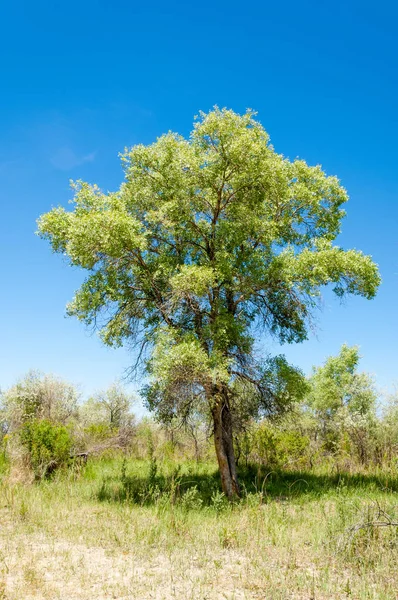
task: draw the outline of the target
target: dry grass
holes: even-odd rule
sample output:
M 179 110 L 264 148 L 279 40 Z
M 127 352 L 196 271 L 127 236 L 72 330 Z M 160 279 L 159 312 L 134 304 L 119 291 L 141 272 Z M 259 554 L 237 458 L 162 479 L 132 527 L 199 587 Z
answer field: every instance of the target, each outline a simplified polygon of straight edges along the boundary
M 79 600 L 176 599 L 180 600 L 257 599 L 337 600 L 342 598 L 392 600 L 398 599 L 398 540 L 396 528 L 367 528 L 351 536 L 348 529 L 365 517 L 371 519 L 378 502 L 390 514 L 395 510 L 396 494 L 390 490 L 380 489 L 376 484 L 332 487 L 315 493 L 303 486 L 280 483 L 280 490 L 263 487 L 263 494 L 250 493 L 239 505 L 228 508 L 217 495 L 209 505 L 190 509 L 178 502 L 174 504 L 164 495 L 143 506 L 115 500 L 99 501 L 98 496 L 103 476 L 116 486 L 120 473 L 120 464 L 99 462 L 77 477 L 63 476 L 39 485 L 2 484 L 0 494 L 0 600 L 60 599 Z M 130 469 L 148 468 L 131 464 Z

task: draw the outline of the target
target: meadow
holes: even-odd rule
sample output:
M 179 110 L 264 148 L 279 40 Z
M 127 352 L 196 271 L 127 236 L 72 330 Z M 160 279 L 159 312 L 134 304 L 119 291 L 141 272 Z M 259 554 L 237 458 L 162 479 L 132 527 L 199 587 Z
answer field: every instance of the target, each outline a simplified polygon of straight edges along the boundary
M 72 210 L 56 207 L 38 218 L 38 234 L 72 267 L 87 271 L 87 277 L 67 307 L 67 313 L 98 332 L 105 346 L 134 348 L 134 359 L 126 377 L 136 376 L 144 384 L 139 395 L 150 416 L 138 422 L 130 410 L 134 399 L 119 382 L 84 399 L 76 386 L 53 375 L 31 371 L 0 395 L 0 451 L 5 455 L 0 501 L 1 513 L 0 600 L 41 599 L 97 600 L 124 599 L 238 600 L 249 599 L 397 599 L 397 515 L 398 395 L 393 395 L 380 407 L 380 395 L 370 374 L 358 371 L 359 347 L 346 345 L 307 375 L 283 356 L 267 354 L 263 342 L 268 335 L 281 344 L 303 342 L 313 329 L 321 287 L 331 287 L 340 301 L 351 293 L 372 300 L 382 280 L 372 256 L 334 246 L 349 195 L 338 179 L 298 159 L 292 161 L 274 150 L 267 133 L 250 108 L 243 114 L 215 106 L 209 113 L 200 112 L 188 138 L 168 132 L 149 145 L 137 144 L 122 155 L 124 178 L 118 191 L 106 192 L 80 179 L 73 184 Z
M 348 473 L 320 469 L 309 472 L 274 470 L 254 465 L 239 469 L 243 492 L 241 500 L 231 503 L 222 495 L 215 462 L 137 459 L 114 452 L 58 471 L 50 478 L 28 485 L 18 482 L 4 471 L 0 489 L 0 596 L 1 600 L 60 599 L 77 600 L 177 599 L 181 600 L 254 599 L 338 600 L 344 598 L 390 600 L 397 599 L 398 581 L 398 478 L 394 470 Z

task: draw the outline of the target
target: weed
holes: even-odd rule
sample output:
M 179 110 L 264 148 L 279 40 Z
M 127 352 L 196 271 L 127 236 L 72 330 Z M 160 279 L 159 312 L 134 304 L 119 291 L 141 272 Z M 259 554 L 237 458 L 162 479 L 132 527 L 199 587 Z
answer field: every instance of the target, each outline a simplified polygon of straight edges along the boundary
M 206 598 L 304 598 L 327 599 L 349 597 L 358 600 L 393 600 L 398 588 L 398 527 L 386 524 L 397 522 L 396 496 L 397 482 L 394 473 L 360 474 L 269 471 L 249 464 L 240 471 L 243 498 L 231 506 L 221 492 L 217 472 L 213 463 L 156 461 L 156 474 L 150 458 L 139 460 L 121 456 L 92 458 L 76 477 L 60 472 L 50 479 L 31 486 L 1 484 L 2 527 L 1 531 L 0 580 L 8 583 L 1 590 L 0 600 L 19 600 L 30 592 L 35 597 L 73 597 L 80 600 L 92 598 L 168 598 L 200 600 Z

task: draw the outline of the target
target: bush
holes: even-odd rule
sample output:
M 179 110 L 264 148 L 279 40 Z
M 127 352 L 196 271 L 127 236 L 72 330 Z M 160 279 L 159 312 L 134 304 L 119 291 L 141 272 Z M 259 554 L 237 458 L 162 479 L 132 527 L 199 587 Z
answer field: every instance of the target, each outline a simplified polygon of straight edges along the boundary
M 9 462 L 6 450 L 8 436 L 6 435 L 0 443 L 0 477 L 6 473 L 8 469 L 9 465 Z
M 90 441 L 95 442 L 100 442 L 108 439 L 115 435 L 115 431 L 110 425 L 102 423 L 97 424 L 92 424 L 84 428 L 83 433 L 85 438 Z
M 35 371 L 31 371 L 13 386 L 0 395 L 0 428 L 4 433 L 18 431 L 23 424 L 32 420 L 47 420 L 52 422 L 65 424 L 74 421 L 78 416 L 77 407 L 79 395 L 76 388 L 71 384 L 51 374 L 47 375 Z
M 198 489 L 197 484 L 192 487 L 188 488 L 186 492 L 182 496 L 180 501 L 180 505 L 182 509 L 187 511 L 192 510 L 199 510 L 202 506 L 203 500 Z
M 72 440 L 70 430 L 66 427 L 62 425 L 56 425 L 46 420 L 32 420 L 24 424 L 21 429 L 19 434 L 21 443 L 28 454 L 29 460 L 36 479 L 41 479 L 47 477 L 56 469 L 68 463 L 72 444 Z
M 254 462 L 258 462 L 269 467 L 286 467 L 299 462 L 301 466 L 306 462 L 306 454 L 309 448 L 310 440 L 308 436 L 302 435 L 298 431 L 280 428 L 267 420 L 263 420 L 260 424 L 256 424 L 253 428 L 251 434 L 251 443 Z

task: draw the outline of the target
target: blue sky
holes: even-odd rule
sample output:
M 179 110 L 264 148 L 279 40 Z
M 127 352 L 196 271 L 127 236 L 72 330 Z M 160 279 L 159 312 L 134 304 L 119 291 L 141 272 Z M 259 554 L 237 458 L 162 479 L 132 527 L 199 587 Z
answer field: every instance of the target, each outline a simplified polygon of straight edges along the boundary
M 1 205 L 0 386 L 5 388 L 31 368 L 52 372 L 79 384 L 86 395 L 122 376 L 132 359 L 127 351 L 104 349 L 97 338 L 72 319 L 65 319 L 65 305 L 83 278 L 81 273 L 66 266 L 34 232 L 38 215 L 70 200 L 69 179 L 85 179 L 109 190 L 117 188 L 123 178 L 118 153 L 134 143 L 149 143 L 169 129 L 188 135 L 195 114 L 216 104 L 242 112 L 248 107 L 255 108 L 277 151 L 291 158 L 301 157 L 311 164 L 322 164 L 327 173 L 337 175 L 351 195 L 339 244 L 368 252 L 380 266 L 383 282 L 376 300 L 350 299 L 343 305 L 326 294 L 317 330 L 306 344 L 283 347 L 289 359 L 306 371 L 337 351 L 343 342 L 361 345 L 362 368 L 374 373 L 380 387 L 390 387 L 397 378 L 398 205 L 397 144 L 398 45 L 396 41 L 397 5 L 392 2 L 242 2 L 153 2 L 144 6 L 133 1 L 52 3 L 40 1 L 4 3 L 0 10 L 1 91 L 0 98 L 0 201 Z M 273 353 L 281 351 L 274 342 L 265 340 Z

